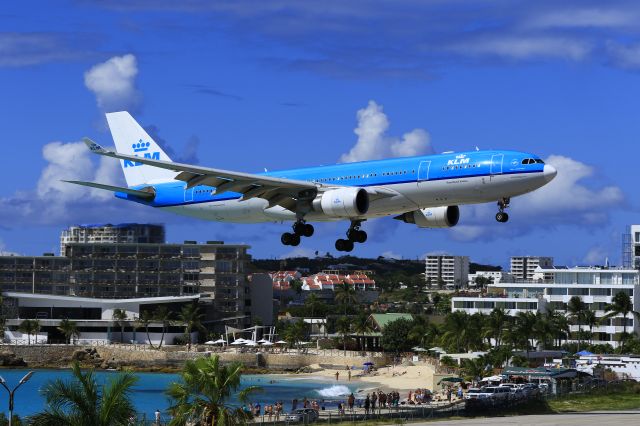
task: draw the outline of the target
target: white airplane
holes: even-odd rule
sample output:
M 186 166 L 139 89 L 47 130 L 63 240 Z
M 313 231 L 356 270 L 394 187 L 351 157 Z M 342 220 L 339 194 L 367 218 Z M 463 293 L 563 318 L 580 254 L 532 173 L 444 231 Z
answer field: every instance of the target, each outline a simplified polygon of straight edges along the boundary
M 302 237 L 312 237 L 314 229 L 310 222 L 345 220 L 351 222 L 345 238 L 337 239 L 335 246 L 338 251 L 352 251 L 355 243 L 364 243 L 368 236 L 360 227 L 365 220 L 393 215 L 397 219 L 421 228 L 455 227 L 460 217 L 458 205 L 498 202 L 497 222 L 507 222 L 509 216 L 505 211 L 513 197 L 531 192 L 549 183 L 557 174 L 556 169 L 533 154 L 513 151 L 476 151 L 369 161 L 259 173 L 246 173 L 173 162 L 127 111 L 107 113 L 107 119 L 117 151 L 109 151 L 89 139 L 83 139 L 93 153 L 119 159 L 128 187 L 124 188 L 91 182 L 73 181 L 68 182 L 115 192 L 116 197 L 179 214 L 212 221 L 247 223 L 293 221 L 292 232 L 285 232 L 280 239 L 284 245 L 298 246 Z

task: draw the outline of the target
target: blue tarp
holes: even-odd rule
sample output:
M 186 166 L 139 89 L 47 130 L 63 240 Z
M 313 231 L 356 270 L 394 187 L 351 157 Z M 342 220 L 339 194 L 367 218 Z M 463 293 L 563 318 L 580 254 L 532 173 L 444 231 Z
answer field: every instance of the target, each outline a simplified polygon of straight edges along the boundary
M 587 356 L 594 355 L 594 354 L 586 350 L 582 350 L 582 351 L 576 353 L 576 355 L 581 356 Z

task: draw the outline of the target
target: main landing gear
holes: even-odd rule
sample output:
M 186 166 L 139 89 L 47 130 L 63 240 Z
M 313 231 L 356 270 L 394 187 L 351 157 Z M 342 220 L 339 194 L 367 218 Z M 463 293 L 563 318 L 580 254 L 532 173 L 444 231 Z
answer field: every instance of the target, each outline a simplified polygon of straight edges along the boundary
M 498 204 L 499 210 L 495 217 L 497 221 L 501 223 L 505 223 L 509 220 L 509 216 L 504 210 L 509 207 L 510 199 L 511 198 L 504 198 L 500 200 L 499 200 L 497 204 Z
M 367 233 L 363 230 L 360 229 L 361 221 L 354 221 L 346 233 L 347 239 L 338 239 L 335 244 L 336 250 L 341 251 L 348 252 L 352 251 L 354 247 L 354 243 L 364 243 L 367 239 Z
M 299 220 L 294 223 L 293 227 L 293 233 L 283 233 L 281 237 L 281 241 L 283 245 L 299 246 L 301 237 L 311 237 L 314 233 L 314 227 L 310 224 L 305 223 L 303 220 Z

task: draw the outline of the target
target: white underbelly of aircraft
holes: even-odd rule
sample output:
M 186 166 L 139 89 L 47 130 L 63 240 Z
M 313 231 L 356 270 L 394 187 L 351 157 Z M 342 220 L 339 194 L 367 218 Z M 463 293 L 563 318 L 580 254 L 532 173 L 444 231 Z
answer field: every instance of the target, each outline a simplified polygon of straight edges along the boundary
M 542 177 L 526 175 L 496 175 L 492 176 L 456 178 L 447 180 L 425 181 L 386 186 L 395 191 L 399 195 L 372 199 L 367 214 L 360 218 L 375 218 L 398 214 L 422 208 L 490 202 L 506 197 L 516 196 L 535 190 L 545 183 Z M 213 221 L 243 223 L 294 221 L 296 218 L 294 213 L 279 206 L 268 208 L 268 202 L 260 197 L 243 201 L 237 199 L 209 202 L 202 202 L 178 206 L 164 207 L 163 209 L 178 214 Z M 304 218 L 309 221 L 331 221 L 346 220 L 346 218 L 330 217 L 321 212 L 310 212 Z

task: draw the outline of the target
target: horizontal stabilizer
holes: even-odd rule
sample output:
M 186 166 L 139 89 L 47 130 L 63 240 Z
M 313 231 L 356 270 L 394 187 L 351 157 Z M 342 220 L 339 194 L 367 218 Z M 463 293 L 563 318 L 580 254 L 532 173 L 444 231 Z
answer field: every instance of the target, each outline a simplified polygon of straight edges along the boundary
M 135 196 L 149 201 L 155 199 L 155 190 L 151 187 L 145 188 L 145 190 L 137 190 L 126 188 L 91 182 L 62 180 L 65 182 L 94 188 L 123 193 Z

